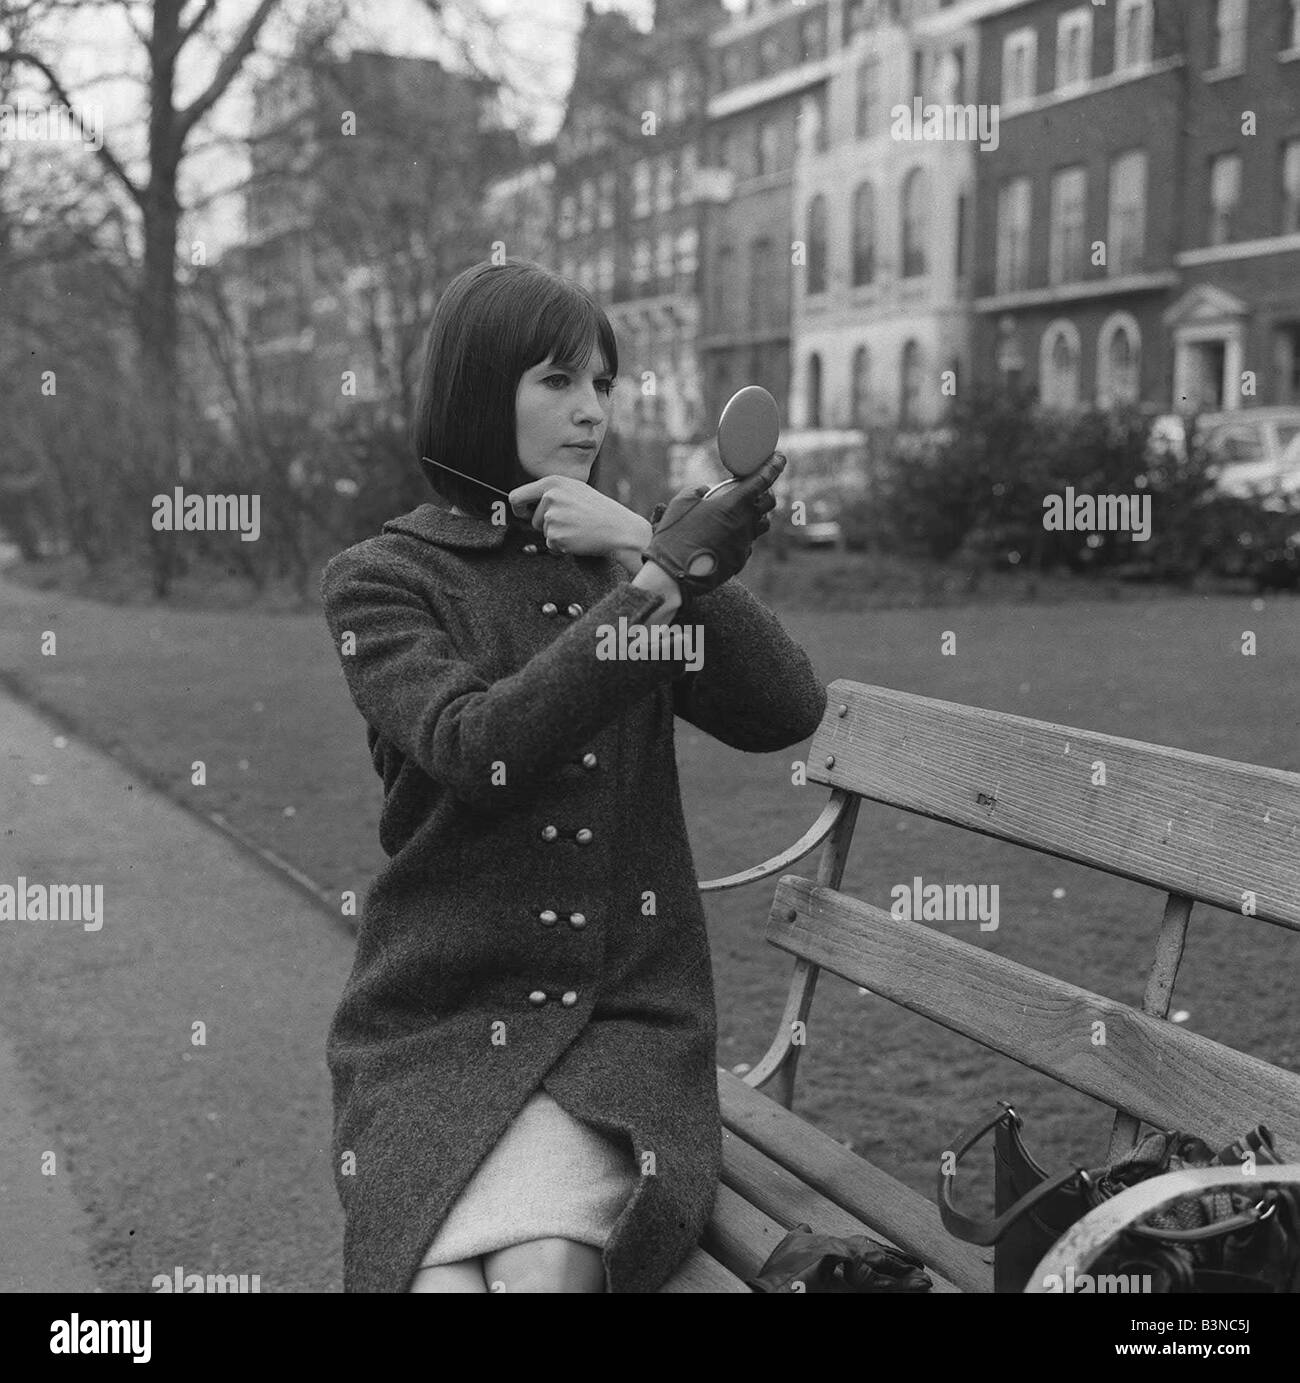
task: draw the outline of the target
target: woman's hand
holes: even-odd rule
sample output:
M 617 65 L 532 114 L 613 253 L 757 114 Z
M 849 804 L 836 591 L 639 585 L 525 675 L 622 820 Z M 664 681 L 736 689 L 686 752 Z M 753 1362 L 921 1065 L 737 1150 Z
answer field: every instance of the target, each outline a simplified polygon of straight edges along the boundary
M 544 533 L 547 547 L 552 550 L 577 556 L 613 555 L 633 574 L 641 568 L 640 552 L 651 536 L 651 527 L 648 521 L 585 482 L 566 476 L 553 474 L 510 491 L 509 498 L 514 512 L 522 518 L 533 504 L 532 525 Z

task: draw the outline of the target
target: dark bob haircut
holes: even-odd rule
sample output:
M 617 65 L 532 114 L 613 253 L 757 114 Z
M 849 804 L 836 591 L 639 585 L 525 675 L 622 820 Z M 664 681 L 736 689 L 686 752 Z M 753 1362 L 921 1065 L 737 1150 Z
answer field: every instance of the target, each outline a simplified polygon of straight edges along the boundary
M 440 498 L 466 512 L 485 517 L 501 496 L 422 459 L 432 457 L 505 493 L 536 478 L 523 471 L 517 454 L 515 401 L 520 379 L 527 370 L 550 359 L 570 369 L 585 369 L 596 339 L 610 374 L 617 374 L 618 357 L 614 331 L 604 310 L 583 287 L 538 263 L 517 259 L 480 262 L 457 275 L 443 292 L 432 319 L 411 438 L 427 479 Z M 588 478 L 593 487 L 598 484 L 598 458 Z

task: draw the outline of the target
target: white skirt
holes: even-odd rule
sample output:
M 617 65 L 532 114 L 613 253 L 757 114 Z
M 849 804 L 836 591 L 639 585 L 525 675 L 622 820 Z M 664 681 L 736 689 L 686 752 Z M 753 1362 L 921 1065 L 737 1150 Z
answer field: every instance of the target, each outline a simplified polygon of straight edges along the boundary
M 572 1117 L 539 1086 L 475 1172 L 433 1238 L 420 1266 L 427 1267 L 459 1261 L 533 1239 L 560 1237 L 602 1248 L 640 1178 L 630 1146 Z

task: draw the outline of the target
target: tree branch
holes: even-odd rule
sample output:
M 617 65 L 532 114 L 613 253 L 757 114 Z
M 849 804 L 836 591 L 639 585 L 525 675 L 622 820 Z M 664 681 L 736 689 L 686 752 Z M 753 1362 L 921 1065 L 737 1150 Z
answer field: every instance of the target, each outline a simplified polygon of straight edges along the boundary
M 200 120 L 222 95 L 256 45 L 258 34 L 281 0 L 262 0 L 239 37 L 225 55 L 208 87 L 185 108 L 177 112 L 175 131 L 177 148 L 182 147 L 190 129 Z
M 84 123 L 74 107 L 71 98 L 57 75 L 42 58 L 31 52 L 19 50 L 7 50 L 0 53 L 0 65 L 11 66 L 21 62 L 33 67 L 44 76 L 52 92 L 72 113 L 80 129 L 85 133 Z M 144 204 L 144 194 L 112 152 L 106 140 L 95 151 L 103 163 L 143 210 Z

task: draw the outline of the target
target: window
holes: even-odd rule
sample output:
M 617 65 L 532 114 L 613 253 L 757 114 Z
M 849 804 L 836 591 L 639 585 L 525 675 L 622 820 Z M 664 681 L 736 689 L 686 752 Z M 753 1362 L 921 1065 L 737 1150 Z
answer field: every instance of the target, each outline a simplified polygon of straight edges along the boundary
M 1058 20 L 1056 66 L 1056 86 L 1060 91 L 1087 84 L 1091 73 L 1092 18 L 1090 8 L 1080 8 L 1063 13 Z
M 695 200 L 696 192 L 696 181 L 698 169 L 698 151 L 695 143 L 689 143 L 681 147 L 679 154 L 679 174 L 678 178 L 679 200 L 682 204 L 689 204 Z
M 653 79 L 647 82 L 644 109 L 653 112 L 659 120 L 665 118 L 665 100 L 663 83 L 657 79 Z
M 827 210 L 825 197 L 819 194 L 809 202 L 807 214 L 807 293 L 812 294 L 825 292 L 827 287 Z
M 778 71 L 782 64 L 781 42 L 779 34 L 769 31 L 760 38 L 758 61 L 758 73 L 760 77 L 770 75 Z
M 1230 70 L 1239 68 L 1243 65 L 1246 27 L 1246 0 L 1215 0 L 1211 61 L 1212 68 Z
M 852 235 L 852 282 L 855 286 L 871 283 L 875 276 L 875 220 L 874 191 L 869 183 L 864 182 L 858 186 L 854 195 Z
M 857 71 L 856 100 L 856 136 L 860 139 L 869 137 L 876 132 L 880 82 L 880 59 L 873 56 L 863 60 Z
M 1145 248 L 1145 213 L 1147 170 L 1147 154 L 1140 150 L 1120 155 L 1112 161 L 1110 171 L 1110 195 L 1108 241 L 1108 262 L 1110 275 L 1116 276 L 1141 272 Z
M 1002 100 L 1004 105 L 1010 106 L 1031 101 L 1037 93 L 1036 65 L 1037 61 L 1037 37 L 1035 29 L 1027 28 L 1013 32 L 1005 37 L 1003 47 L 1003 85 Z
M 807 363 L 807 415 L 806 424 L 809 429 L 816 430 L 822 427 L 822 363 L 820 355 L 814 351 L 809 357 Z
M 756 129 L 756 153 L 755 172 L 760 176 L 777 170 L 779 166 L 779 128 L 775 119 L 770 116 L 759 120 Z
M 652 249 L 649 241 L 645 239 L 638 239 L 633 246 L 632 267 L 632 276 L 634 285 L 638 293 L 644 293 L 649 286 L 652 275 Z
M 999 193 L 996 278 L 996 292 L 1006 292 L 1028 288 L 1032 185 L 1029 177 L 1019 177 L 1004 183 Z
M 1117 313 L 1104 323 L 1099 334 L 1097 371 L 1098 383 L 1098 401 L 1104 408 L 1138 403 L 1140 399 L 1140 375 L 1139 370 L 1140 332 L 1136 321 L 1128 313 Z
M 965 276 L 966 269 L 966 260 L 965 249 L 967 232 L 969 192 L 964 190 L 958 194 L 956 205 L 955 252 L 954 274 L 959 279 Z
M 770 298 L 770 280 L 773 276 L 772 253 L 772 241 L 766 236 L 754 240 L 751 245 L 749 270 L 750 274 L 747 297 L 748 305 L 748 324 L 751 329 L 759 329 L 770 324 L 768 305 Z
M 1240 201 L 1241 159 L 1237 154 L 1223 154 L 1212 159 L 1210 177 L 1210 209 L 1209 242 L 1211 246 L 1224 245 L 1234 238 L 1237 209 Z
M 910 339 L 903 347 L 900 366 L 900 395 L 899 422 L 902 427 L 913 426 L 919 421 L 921 384 L 921 358 L 919 342 Z
M 1278 404 L 1300 404 L 1300 323 L 1292 321 L 1278 324 L 1275 333 L 1275 356 L 1278 382 L 1277 399 Z
M 867 426 L 870 415 L 870 355 L 867 345 L 859 345 L 854 352 L 852 360 L 851 393 L 851 419 L 854 426 L 861 427 Z
M 902 278 L 924 275 L 927 271 L 926 244 L 928 227 L 927 222 L 929 195 L 928 179 L 922 169 L 914 168 L 907 175 L 902 185 L 901 212 Z
M 1151 0 L 1120 0 L 1116 17 L 1115 54 L 1114 68 L 1118 72 L 1140 67 L 1150 62 L 1152 53 L 1153 11 Z
M 810 154 L 824 153 L 829 146 L 829 131 L 827 115 L 827 92 L 823 89 L 805 97 L 801 103 L 798 117 L 800 148 Z
M 731 88 L 741 84 L 745 80 L 744 61 L 744 52 L 740 43 L 724 50 L 722 55 L 721 72 L 721 82 L 724 89 Z
M 615 223 L 615 206 L 617 187 L 617 175 L 611 172 L 601 176 L 597 216 L 598 226 L 602 229 L 612 228 Z
M 801 62 L 815 62 L 826 56 L 826 35 L 825 10 L 806 15 L 801 20 L 799 29 Z
M 1082 277 L 1085 263 L 1086 172 L 1082 166 L 1059 171 L 1052 179 L 1049 260 L 1049 282 L 1053 284 L 1066 283 Z
M 845 0 L 843 25 L 844 41 L 847 46 L 857 34 L 867 31 L 875 22 L 876 16 L 873 12 L 877 7 L 877 0 Z
M 670 211 L 674 204 L 674 169 L 670 160 L 666 157 L 659 160 L 656 167 L 656 209 L 660 212 Z
M 1289 12 L 1286 16 L 1287 22 L 1287 32 L 1284 38 L 1284 48 L 1291 50 L 1300 49 L 1300 0 L 1289 0 Z
M 558 233 L 560 239 L 569 239 L 574 233 L 576 213 L 576 198 L 571 194 L 565 194 L 560 201 Z
M 693 292 L 698 266 L 698 231 L 693 227 L 689 227 L 678 233 L 676 245 L 677 261 L 678 292 Z
M 965 52 L 963 48 L 957 47 L 948 51 L 940 61 L 937 81 L 939 88 L 938 99 L 940 103 L 947 105 L 958 105 L 963 103 L 965 92 Z
M 1281 233 L 1286 234 L 1300 233 L 1300 139 L 1292 139 L 1283 146 L 1282 169 L 1282 218 Z
M 1080 358 L 1079 335 L 1073 324 L 1067 321 L 1060 321 L 1049 326 L 1043 335 L 1040 362 L 1040 398 L 1044 408 L 1073 409 L 1079 405 L 1079 372 Z
M 609 247 L 604 247 L 598 253 L 596 275 L 597 291 L 602 294 L 609 295 L 613 293 L 615 285 L 615 262 L 613 249 Z
M 656 239 L 655 276 L 660 292 L 670 289 L 674 273 L 674 238 L 671 232 L 662 232 Z
M 594 200 L 595 188 L 593 183 L 589 180 L 584 180 L 580 186 L 579 193 L 579 204 L 577 220 L 577 230 L 579 234 L 587 234 L 591 232 L 594 220 Z
M 732 296 L 734 288 L 735 260 L 735 248 L 727 243 L 719 247 L 717 258 L 717 272 L 713 285 L 713 316 L 715 324 L 722 324 L 727 317 L 726 308 L 728 303 L 735 300 Z
M 925 94 L 924 84 L 925 74 L 924 53 L 919 48 L 912 52 L 911 77 L 911 99 L 924 98 Z
M 648 216 L 651 210 L 651 195 L 652 169 L 649 160 L 640 160 L 633 166 L 633 215 L 638 218 Z
M 722 146 L 723 154 L 723 166 L 731 170 L 738 180 L 752 176 L 752 161 L 750 156 L 753 151 L 752 144 L 745 141 L 739 128 L 733 128 L 724 137 Z
M 687 74 L 684 68 L 677 68 L 672 71 L 669 77 L 667 101 L 667 118 L 671 123 L 680 121 L 685 117 L 687 82 Z

